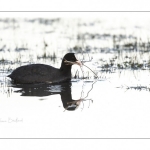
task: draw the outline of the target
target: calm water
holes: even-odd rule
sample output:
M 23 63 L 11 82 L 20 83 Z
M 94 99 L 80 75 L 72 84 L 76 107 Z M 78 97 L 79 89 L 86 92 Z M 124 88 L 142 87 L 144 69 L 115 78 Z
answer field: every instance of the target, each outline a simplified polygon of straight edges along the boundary
M 0 91 L 0 137 L 12 137 L 33 138 L 37 137 L 50 138 L 108 138 L 129 138 L 140 137 L 146 138 L 150 137 L 150 132 L 149 128 L 150 124 L 150 102 L 149 98 L 150 94 L 150 58 L 149 23 L 146 19 L 145 23 L 135 21 L 120 19 L 120 21 L 108 19 L 94 19 L 77 18 L 73 19 L 57 18 L 36 18 L 30 19 L 9 18 L 0 20 Z M 83 66 L 84 75 L 78 66 L 73 66 L 72 71 L 72 81 L 69 83 L 53 84 L 28 84 L 24 85 L 18 84 L 14 84 L 7 76 L 16 68 L 22 65 L 36 63 L 48 64 L 56 67 L 60 67 L 61 60 L 67 52 L 75 52 L 78 58 L 83 61 L 85 65 L 91 68 L 99 78 L 95 80 L 95 76 L 90 70 Z

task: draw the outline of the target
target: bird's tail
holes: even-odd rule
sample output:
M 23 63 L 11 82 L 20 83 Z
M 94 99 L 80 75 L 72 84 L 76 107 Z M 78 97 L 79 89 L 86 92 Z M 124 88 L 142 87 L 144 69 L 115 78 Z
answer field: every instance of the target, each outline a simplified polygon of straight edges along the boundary
M 11 77 L 11 74 L 6 77 L 8 77 L 12 78 Z

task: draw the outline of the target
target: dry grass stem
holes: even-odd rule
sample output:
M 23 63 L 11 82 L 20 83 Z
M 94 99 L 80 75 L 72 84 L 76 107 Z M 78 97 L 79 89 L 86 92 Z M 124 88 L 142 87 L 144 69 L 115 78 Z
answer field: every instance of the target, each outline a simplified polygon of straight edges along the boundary
M 93 74 L 97 77 L 95 78 L 99 78 L 94 71 L 84 64 L 82 60 L 82 66 L 81 65 L 80 67 L 83 75 L 83 79 L 84 77 L 84 72 L 82 67 L 83 65 L 84 66 L 88 68 L 89 70 L 93 72 Z M 76 64 L 76 62 L 68 61 L 67 62 L 66 58 L 64 62 L 67 64 L 65 65 L 72 65 Z

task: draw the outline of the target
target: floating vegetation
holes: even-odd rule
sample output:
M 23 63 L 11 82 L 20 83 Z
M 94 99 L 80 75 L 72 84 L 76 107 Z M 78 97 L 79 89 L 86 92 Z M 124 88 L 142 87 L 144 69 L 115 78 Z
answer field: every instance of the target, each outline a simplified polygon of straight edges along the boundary
M 125 91 L 129 90 L 133 90 L 142 91 L 144 91 L 142 90 L 150 92 L 150 87 L 148 86 L 136 85 L 138 86 L 130 86 L 124 85 L 123 87 L 123 85 L 120 87 L 116 87 L 118 88 L 122 88 L 127 90 Z

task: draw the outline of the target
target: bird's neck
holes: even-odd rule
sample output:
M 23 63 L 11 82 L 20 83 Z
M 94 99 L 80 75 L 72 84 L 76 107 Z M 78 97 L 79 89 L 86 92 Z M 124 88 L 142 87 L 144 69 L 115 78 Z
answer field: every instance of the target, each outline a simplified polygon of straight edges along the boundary
M 64 59 L 63 58 L 60 69 L 62 71 L 66 71 L 69 72 L 67 71 L 71 72 L 72 65 L 67 65 L 64 63 Z

